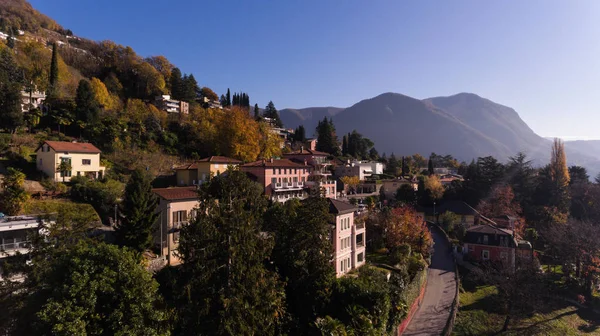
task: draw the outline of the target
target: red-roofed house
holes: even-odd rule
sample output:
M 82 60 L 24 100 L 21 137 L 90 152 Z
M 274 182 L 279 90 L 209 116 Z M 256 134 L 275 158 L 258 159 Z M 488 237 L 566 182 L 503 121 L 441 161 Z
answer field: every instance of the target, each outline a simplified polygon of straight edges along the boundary
M 212 176 L 225 172 L 230 167 L 237 167 L 242 161 L 222 156 L 211 156 L 197 161 L 196 162 L 175 168 L 177 183 L 180 186 L 190 186 L 200 184 L 207 181 Z
M 292 198 L 304 199 L 308 196 L 305 183 L 307 182 L 310 171 L 310 167 L 304 164 L 300 164 L 286 159 L 277 160 L 271 159 L 269 160 L 261 160 L 245 164 L 240 166 L 240 170 L 249 174 L 259 183 L 264 186 L 265 194 L 269 196 L 273 201 L 284 202 Z
M 159 198 L 159 202 L 157 210 L 159 214 L 157 221 L 157 225 L 158 229 L 154 236 L 154 242 L 161 252 L 161 256 L 166 257 L 167 264 L 172 265 L 176 265 L 181 262 L 175 253 L 179 243 L 179 235 L 181 227 L 195 216 L 195 210 L 199 204 L 197 189 L 196 187 L 174 187 L 172 188 L 163 188 L 153 189 L 153 191 Z
M 89 143 L 66 142 L 56 141 L 46 141 L 40 145 L 36 151 L 36 163 L 37 169 L 43 172 L 57 182 L 64 181 L 70 181 L 72 176 L 85 176 L 95 179 L 104 177 L 105 167 L 100 166 L 100 155 L 101 151 L 93 145 Z M 71 167 L 71 171 L 58 172 L 58 167 L 62 161 L 70 163 Z
M 515 257 L 531 257 L 531 245 L 526 241 L 516 241 L 513 231 L 506 229 L 500 228 L 494 225 L 485 223 L 487 224 L 478 225 L 471 227 L 467 230 L 464 240 L 464 245 L 463 252 L 467 255 L 469 260 L 478 261 L 489 261 L 501 263 L 507 266 L 515 267 Z
M 306 184 L 312 188 L 318 188 L 321 193 L 326 197 L 331 198 L 336 198 L 337 190 L 336 182 L 331 177 L 330 167 L 332 166 L 331 160 L 327 159 L 330 155 L 327 153 L 301 147 L 300 150 L 284 154 L 283 153 L 284 158 L 289 159 L 292 161 L 302 164 L 306 163 L 312 168 Z

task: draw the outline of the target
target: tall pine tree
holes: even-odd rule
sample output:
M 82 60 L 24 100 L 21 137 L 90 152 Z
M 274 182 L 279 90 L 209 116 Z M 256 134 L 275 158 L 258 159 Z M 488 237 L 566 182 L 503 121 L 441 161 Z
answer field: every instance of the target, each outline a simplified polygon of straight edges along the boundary
M 325 152 L 336 156 L 340 154 L 339 144 L 335 128 L 331 119 L 324 117 L 324 119 L 318 123 L 316 130 L 317 134 L 317 150 Z
M 232 103 L 230 90 L 228 87 L 226 95 L 226 103 L 228 107 L 232 105 Z
M 433 158 L 432 159 L 431 155 L 428 161 L 428 174 L 431 176 L 435 174 Z
M 123 246 L 127 246 L 133 249 L 141 252 L 150 247 L 152 243 L 153 233 L 153 228 L 157 219 L 156 207 L 158 203 L 158 198 L 153 194 L 150 178 L 145 171 L 139 169 L 134 171 L 129 180 L 125 189 L 125 196 L 123 201 L 120 206 L 120 212 L 119 221 L 115 229 L 115 235 L 118 243 Z
M 272 119 L 275 126 L 278 127 L 283 127 L 283 124 L 281 120 L 278 112 L 273 102 L 271 100 L 266 107 L 264 113 L 263 112 L 263 117 Z
M 203 335 L 246 335 L 258 333 L 262 335 L 275 335 L 285 314 L 283 285 L 279 280 L 276 273 L 266 268 L 266 261 L 271 253 L 272 245 L 262 232 L 262 220 L 267 204 L 262 188 L 251 180 L 242 172 L 231 169 L 225 174 L 218 175 L 200 188 L 200 203 L 196 220 L 182 228 L 179 248 L 179 252 L 183 260 L 182 271 L 186 276 L 177 306 L 179 319 L 178 329 Z
M 184 88 L 184 83 L 183 79 L 182 74 L 179 68 L 174 68 L 171 73 L 170 83 L 171 91 L 171 98 L 177 100 L 181 99 L 184 94 L 185 89 Z
M 342 147 L 342 155 L 346 156 L 347 154 L 348 156 L 348 136 L 346 135 L 343 136 Z
M 255 103 L 254 110 L 254 116 L 255 120 L 258 120 L 260 117 L 260 110 L 257 103 L 256 105 Z

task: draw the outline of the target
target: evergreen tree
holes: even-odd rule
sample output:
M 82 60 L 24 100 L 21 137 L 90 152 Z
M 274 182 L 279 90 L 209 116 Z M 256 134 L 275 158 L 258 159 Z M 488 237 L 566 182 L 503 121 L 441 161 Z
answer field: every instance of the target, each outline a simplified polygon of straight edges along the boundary
M 406 163 L 405 157 L 403 156 L 402 155 L 401 167 L 402 175 L 408 175 L 409 171 L 408 167 Z
M 10 131 L 15 132 L 19 126 L 23 125 L 23 114 L 21 108 L 21 90 L 23 81 L 22 74 L 17 65 L 10 49 L 6 48 L 0 51 L 0 127 Z
M 400 165 L 394 153 L 392 153 L 389 158 L 386 165 L 386 173 L 396 176 L 398 174 L 398 170 L 400 167 Z
M 170 83 L 171 91 L 171 98 L 176 100 L 180 100 L 183 97 L 185 89 L 184 88 L 184 83 L 183 79 L 182 74 L 179 68 L 173 68 L 173 69 L 171 73 Z
M 183 77 L 183 90 L 182 94 L 180 98 L 182 101 L 191 102 L 195 101 L 195 100 L 197 96 L 197 92 L 200 90 L 197 83 L 192 73 L 189 76 L 187 75 Z
M 219 101 L 222 107 L 227 107 L 227 100 L 225 96 L 225 95 L 222 94 L 219 99 Z
M 100 107 L 95 97 L 91 84 L 87 80 L 81 79 L 77 89 L 75 103 L 76 101 L 76 119 L 86 124 L 95 123 L 98 119 Z
M 335 280 L 335 271 L 330 262 L 333 257 L 333 247 L 330 238 L 330 221 L 332 216 L 329 212 L 329 200 L 325 198 L 311 197 L 298 204 L 293 202 L 288 202 L 283 206 L 276 206 L 270 209 L 267 219 L 269 226 L 274 229 L 275 245 L 272 254 L 274 262 L 282 277 L 288 279 L 286 286 L 286 293 L 288 312 L 295 318 L 289 330 L 290 334 L 301 335 L 315 334 L 313 323 L 318 316 L 324 316 Z
M 372 147 L 369 151 L 369 159 L 374 161 L 379 160 L 379 156 L 378 152 L 375 147 Z
M 346 135 L 343 136 L 342 145 L 342 155 L 346 156 L 347 154 L 348 156 L 348 136 Z
M 14 49 L 15 45 L 15 41 L 14 32 L 12 28 L 9 28 L 9 35 L 7 39 L 7 45 L 10 49 Z
M 434 164 L 433 159 L 430 155 L 430 159 L 428 161 L 428 174 L 431 176 L 435 174 L 434 168 Z
M 255 120 L 258 120 L 260 117 L 260 110 L 257 103 L 256 105 L 255 103 L 254 110 L 254 116 Z
M 49 77 L 49 84 L 48 88 L 47 93 L 48 98 L 58 98 L 58 79 L 59 75 L 58 62 L 58 48 L 56 43 L 53 42 L 51 63 Z
M 316 130 L 317 132 L 317 150 L 321 151 L 337 156 L 340 154 L 339 144 L 335 128 L 331 119 L 324 117 L 324 119 L 318 123 Z
M 295 131 L 294 136 L 294 140 L 302 143 L 306 141 L 306 138 L 305 129 L 303 125 L 300 125 Z
M 262 233 L 262 220 L 267 204 L 262 187 L 250 180 L 245 173 L 231 169 L 225 174 L 218 175 L 202 186 L 199 192 L 200 203 L 196 218 L 190 224 L 183 227 L 178 250 L 183 261 L 182 270 L 185 276 L 180 286 L 182 292 L 177 295 L 178 324 L 177 328 L 180 334 L 223 335 L 246 335 L 258 333 L 262 335 L 275 335 L 285 314 L 283 285 L 279 280 L 277 274 L 265 267 L 272 248 L 268 238 Z
M 120 220 L 115 229 L 115 235 L 119 244 L 123 246 L 127 246 L 137 251 L 143 251 L 151 246 L 153 234 L 153 228 L 157 219 L 156 208 L 158 201 L 152 190 L 151 182 L 149 176 L 143 171 L 138 169 L 134 171 L 129 180 L 125 189 L 125 196 L 120 207 Z
M 281 120 L 278 112 L 273 102 L 271 100 L 266 107 L 264 112 L 263 113 L 263 117 L 272 119 L 275 126 L 278 127 L 283 127 L 283 124 Z
M 228 107 L 232 105 L 230 90 L 228 87 L 226 95 L 226 103 Z

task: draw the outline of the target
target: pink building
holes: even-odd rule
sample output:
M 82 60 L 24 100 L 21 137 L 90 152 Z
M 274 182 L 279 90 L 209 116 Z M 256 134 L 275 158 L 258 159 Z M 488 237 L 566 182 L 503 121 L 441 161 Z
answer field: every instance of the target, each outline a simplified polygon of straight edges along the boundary
M 335 217 L 335 227 L 332 234 L 334 245 L 334 263 L 336 274 L 339 277 L 345 274 L 351 270 L 362 266 L 366 261 L 366 253 L 365 249 L 366 237 L 365 223 L 355 223 L 354 219 L 357 208 L 351 204 L 333 199 L 329 199 L 330 205 L 330 211 Z
M 196 187 L 175 187 L 171 188 L 165 188 L 153 189 L 153 191 L 159 198 L 159 202 L 157 210 L 159 214 L 157 221 L 158 221 L 157 230 L 154 241 L 160 251 L 160 257 L 165 256 L 168 265 L 176 265 L 181 263 L 176 253 L 178 247 L 180 230 L 182 226 L 188 223 L 195 215 L 196 209 L 199 204 L 199 199 Z
M 265 192 L 273 201 L 284 202 L 292 198 L 305 199 L 308 195 L 306 190 L 305 190 L 310 171 L 310 167 L 308 165 L 296 163 L 286 159 L 277 160 L 271 159 L 269 160 L 261 160 L 245 164 L 240 166 L 240 170 L 250 174 L 255 178 L 257 182 L 264 186 Z
M 307 185 L 312 188 L 318 188 L 326 198 L 336 198 L 337 191 L 336 182 L 331 177 L 332 174 L 330 169 L 333 163 L 328 158 L 330 155 L 324 152 L 320 152 L 312 149 L 304 149 L 303 146 L 300 150 L 284 154 L 285 159 L 289 159 L 295 162 L 308 164 L 311 168 L 310 176 L 308 180 Z

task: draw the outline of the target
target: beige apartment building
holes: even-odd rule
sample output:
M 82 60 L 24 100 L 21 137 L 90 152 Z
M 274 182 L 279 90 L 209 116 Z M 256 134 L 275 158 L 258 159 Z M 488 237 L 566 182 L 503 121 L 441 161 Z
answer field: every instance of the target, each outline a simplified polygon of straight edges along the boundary
M 240 165 L 242 161 L 222 156 L 212 156 L 196 161 L 196 162 L 175 168 L 176 173 L 177 185 L 182 186 L 189 186 L 201 184 L 209 180 L 211 176 L 223 173 L 230 167 L 236 167 Z
M 66 142 L 56 141 L 46 141 L 36 149 L 36 163 L 37 169 L 43 172 L 55 181 L 60 182 L 67 182 L 74 176 L 85 176 L 94 179 L 98 179 L 103 177 L 105 173 L 105 168 L 100 165 L 100 155 L 101 151 L 93 145 L 89 143 Z M 71 171 L 59 171 L 59 166 L 62 161 L 71 163 Z

